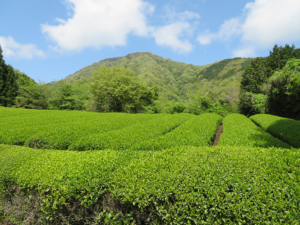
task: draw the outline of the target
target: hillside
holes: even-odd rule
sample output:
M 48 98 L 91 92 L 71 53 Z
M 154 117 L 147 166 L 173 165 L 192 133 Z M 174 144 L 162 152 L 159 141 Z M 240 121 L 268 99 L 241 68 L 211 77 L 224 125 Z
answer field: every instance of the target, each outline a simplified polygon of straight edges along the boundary
M 160 99 L 165 100 L 184 101 L 189 98 L 189 94 L 198 92 L 205 96 L 210 90 L 213 95 L 223 98 L 233 104 L 237 103 L 242 73 L 246 67 L 252 60 L 239 58 L 227 59 L 207 65 L 199 66 L 178 62 L 155 55 L 151 53 L 133 53 L 126 56 L 106 59 L 85 67 L 64 79 L 68 83 L 78 82 L 81 83 L 88 83 L 94 70 L 101 66 L 113 67 L 123 67 L 135 71 L 137 76 L 146 82 L 150 86 L 154 84 L 158 86 L 160 90 Z

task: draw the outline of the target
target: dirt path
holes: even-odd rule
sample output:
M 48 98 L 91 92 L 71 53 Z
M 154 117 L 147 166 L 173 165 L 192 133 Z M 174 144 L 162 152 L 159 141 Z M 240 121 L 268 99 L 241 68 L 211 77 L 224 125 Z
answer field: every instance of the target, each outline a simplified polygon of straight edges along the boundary
M 213 146 L 217 146 L 218 142 L 223 130 L 223 125 L 221 124 L 218 129 L 216 133 L 215 139 L 213 145 Z

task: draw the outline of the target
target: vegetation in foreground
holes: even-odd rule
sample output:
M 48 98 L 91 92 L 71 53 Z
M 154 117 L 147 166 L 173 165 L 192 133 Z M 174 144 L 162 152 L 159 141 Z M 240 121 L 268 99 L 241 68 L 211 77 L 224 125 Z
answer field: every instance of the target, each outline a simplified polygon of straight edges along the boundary
M 299 151 L 275 148 L 232 147 L 228 146 L 206 147 L 178 147 L 167 150 L 155 151 L 117 151 L 113 150 L 77 152 L 72 151 L 38 150 L 18 146 L 0 145 L 1 202 L 0 215 L 0 221 L 8 221 L 27 220 L 28 224 L 42 224 L 46 223 L 61 224 L 65 223 L 90 224 L 155 224 L 298 224 L 300 219 L 299 214 L 300 193 L 298 176 L 299 172 Z M 28 209 L 34 208 L 31 199 L 36 199 L 35 214 L 30 219 Z

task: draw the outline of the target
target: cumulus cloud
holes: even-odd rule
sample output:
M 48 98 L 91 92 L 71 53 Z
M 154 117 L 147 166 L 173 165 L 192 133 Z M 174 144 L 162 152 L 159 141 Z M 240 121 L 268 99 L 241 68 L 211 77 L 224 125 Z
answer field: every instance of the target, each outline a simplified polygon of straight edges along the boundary
M 299 11 L 300 7 L 300 0 L 256 0 L 255 2 L 246 4 L 245 8 L 246 14 L 246 18 L 244 22 L 241 27 L 243 31 L 242 40 L 243 41 L 249 42 L 263 48 L 274 44 L 278 42 L 289 42 L 293 41 L 300 40 L 300 15 Z
M 187 40 L 180 40 L 179 37 L 180 36 L 184 34 L 182 33 L 189 32 L 191 25 L 187 22 L 176 22 L 169 25 L 164 26 L 152 29 L 152 34 L 154 37 L 157 44 L 161 46 L 165 46 L 170 47 L 174 50 L 180 53 L 187 53 L 193 50 L 193 45 Z
M 234 37 L 240 37 L 240 47 L 232 52 L 236 56 L 249 56 L 255 55 L 255 51 L 259 49 L 268 48 L 272 46 L 276 43 L 283 43 L 283 44 L 294 41 L 300 40 L 300 15 L 299 11 L 300 5 L 300 0 L 256 0 L 253 2 L 245 4 L 244 13 L 241 17 L 233 18 L 224 22 L 217 33 L 210 33 L 206 31 L 201 34 L 199 34 L 197 39 L 200 44 L 209 44 L 214 40 L 226 41 L 230 40 Z
M 3 55 L 7 57 L 19 58 L 26 59 L 31 59 L 36 56 L 39 57 L 45 57 L 45 53 L 41 50 L 38 49 L 35 45 L 31 44 L 21 44 L 16 42 L 11 36 L 7 37 L 1 37 L 0 35 L 0 44 L 2 48 L 3 51 Z
M 164 18 L 167 24 L 168 25 L 156 27 L 152 27 L 152 35 L 155 39 L 156 44 L 160 46 L 172 48 L 175 52 L 182 53 L 187 53 L 191 52 L 194 46 L 190 43 L 189 38 L 194 32 L 194 25 L 197 23 L 191 23 L 190 24 L 191 20 L 195 20 L 200 18 L 199 14 L 188 10 L 181 12 L 176 12 L 171 6 L 165 6 L 165 14 Z
M 206 45 L 211 43 L 214 40 L 226 41 L 233 37 L 242 33 L 241 24 L 239 18 L 231 18 L 233 19 L 226 20 L 220 27 L 219 31 L 216 33 L 210 33 L 208 29 L 203 32 L 204 33 L 199 34 L 197 38 L 198 42 L 202 45 Z
M 107 1 L 101 0 L 66 0 L 66 2 L 73 13 L 71 18 L 67 19 L 68 20 L 57 19 L 58 25 L 53 25 L 45 24 L 41 25 L 42 32 L 52 39 L 57 45 L 57 49 L 68 50 L 75 50 L 79 51 L 87 47 L 95 47 L 99 48 L 105 46 L 121 46 L 126 44 L 127 36 L 128 34 L 132 33 L 139 36 L 147 36 L 150 30 L 146 22 L 146 15 L 151 14 L 154 10 L 155 7 L 141 0 L 111 0 Z

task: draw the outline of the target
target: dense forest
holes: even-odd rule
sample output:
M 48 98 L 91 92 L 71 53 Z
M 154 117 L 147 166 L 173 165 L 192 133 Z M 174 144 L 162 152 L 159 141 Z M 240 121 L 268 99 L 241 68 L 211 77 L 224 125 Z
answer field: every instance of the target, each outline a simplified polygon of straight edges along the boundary
M 279 47 L 275 45 L 269 56 L 264 58 L 260 57 L 253 59 L 250 65 L 246 69 L 243 74 L 243 78 L 241 82 L 241 89 L 239 99 L 239 108 L 240 112 L 248 116 L 256 114 L 265 113 L 296 119 L 300 119 L 300 48 L 296 49 L 294 45 L 290 46 L 285 44 L 285 47 Z
M 239 112 L 249 116 L 261 113 L 266 113 L 299 119 L 300 112 L 299 89 L 299 68 L 300 50 L 292 46 L 278 47 L 276 44 L 268 57 L 248 58 L 237 58 L 227 59 L 207 65 L 199 66 L 177 62 L 149 53 L 134 53 L 126 56 L 107 59 L 97 62 L 78 71 L 62 80 L 49 83 L 37 83 L 28 76 L 4 62 L 0 45 L 0 105 L 7 106 L 38 109 L 81 110 L 102 112 L 157 113 L 176 113 L 187 112 L 197 114 L 205 112 L 213 112 L 224 115 L 234 112 Z

